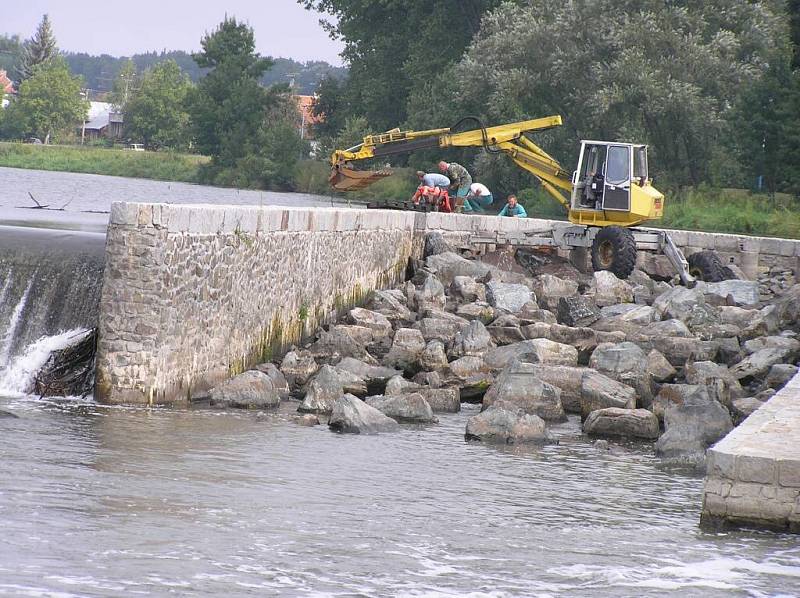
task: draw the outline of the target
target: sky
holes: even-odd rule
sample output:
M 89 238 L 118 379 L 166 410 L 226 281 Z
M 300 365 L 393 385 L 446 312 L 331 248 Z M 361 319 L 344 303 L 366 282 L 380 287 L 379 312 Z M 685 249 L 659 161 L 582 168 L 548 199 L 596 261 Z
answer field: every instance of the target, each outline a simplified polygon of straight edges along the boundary
M 293 58 L 300 61 L 321 60 L 341 66 L 339 55 L 343 44 L 330 39 L 319 23 L 320 15 L 306 10 L 294 0 L 229 0 L 222 2 L 207 0 L 10 0 L 14 5 L 13 9 L 4 11 L 0 23 L 0 32 L 9 35 L 18 34 L 23 40 L 32 36 L 43 14 L 49 14 L 59 48 L 64 51 L 125 56 L 149 51 L 174 50 L 197 51 L 203 33 L 212 31 L 227 15 L 247 22 L 254 29 L 257 51 L 264 56 Z

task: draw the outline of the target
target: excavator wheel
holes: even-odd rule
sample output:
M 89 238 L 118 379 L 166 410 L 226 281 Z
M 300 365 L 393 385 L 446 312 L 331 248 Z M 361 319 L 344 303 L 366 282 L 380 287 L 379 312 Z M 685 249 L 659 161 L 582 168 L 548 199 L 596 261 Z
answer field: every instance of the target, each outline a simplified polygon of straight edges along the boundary
M 606 270 L 610 271 L 621 279 L 626 279 L 633 270 L 636 264 L 637 249 L 633 233 L 629 229 L 617 226 L 609 226 L 599 230 L 594 239 L 591 250 L 592 266 L 595 271 Z
M 726 269 L 716 252 L 709 250 L 703 250 L 690 255 L 687 259 L 689 266 L 689 272 L 695 279 L 707 282 L 719 282 L 725 280 L 730 277 L 726 274 Z

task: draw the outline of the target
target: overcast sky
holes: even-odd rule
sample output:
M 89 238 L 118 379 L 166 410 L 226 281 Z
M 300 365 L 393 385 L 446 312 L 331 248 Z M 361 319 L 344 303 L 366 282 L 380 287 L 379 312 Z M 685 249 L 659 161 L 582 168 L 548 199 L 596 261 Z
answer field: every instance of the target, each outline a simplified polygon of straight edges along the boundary
M 319 24 L 320 15 L 305 10 L 294 0 L 229 0 L 222 2 L 207 0 L 5 0 L 14 6 L 4 10 L 0 23 L 0 33 L 19 34 L 23 39 L 31 37 L 43 14 L 49 14 L 60 50 L 96 54 L 106 53 L 116 56 L 126 56 L 147 51 L 178 50 L 194 51 L 199 49 L 199 41 L 205 32 L 213 30 L 227 14 L 249 23 L 254 29 L 258 53 L 302 60 L 323 60 L 340 66 L 341 44 L 331 40 Z

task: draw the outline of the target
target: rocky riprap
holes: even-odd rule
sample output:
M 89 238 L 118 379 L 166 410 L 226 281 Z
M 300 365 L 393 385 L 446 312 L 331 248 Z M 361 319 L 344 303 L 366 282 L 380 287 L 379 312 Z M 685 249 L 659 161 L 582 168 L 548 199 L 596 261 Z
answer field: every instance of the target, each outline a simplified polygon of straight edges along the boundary
M 462 401 L 482 402 L 481 413 L 467 420 L 466 439 L 500 443 L 555 443 L 548 426 L 566 419 L 568 413 L 580 414 L 584 434 L 616 441 L 628 439 L 652 443 L 656 454 L 667 460 L 693 464 L 703 463 L 705 451 L 776 392 L 797 372 L 800 285 L 787 286 L 785 274 L 774 284 L 742 280 L 698 284 L 693 289 L 655 279 L 637 269 L 624 281 L 609 272 L 581 273 L 564 260 L 547 254 L 523 259 L 503 270 L 482 261 L 463 257 L 437 241 L 434 254 L 414 264 L 413 277 L 400 289 L 374 291 L 363 307 L 354 308 L 303 347 L 291 349 L 278 367 L 265 363 L 254 378 L 253 403 L 247 406 L 242 386 L 230 380 L 213 393 L 215 404 L 271 408 L 282 394 L 300 401 L 299 411 L 318 416 L 337 432 L 381 433 L 405 424 L 436 424 L 435 414 L 459 412 Z M 304 425 L 317 421 L 305 417 Z

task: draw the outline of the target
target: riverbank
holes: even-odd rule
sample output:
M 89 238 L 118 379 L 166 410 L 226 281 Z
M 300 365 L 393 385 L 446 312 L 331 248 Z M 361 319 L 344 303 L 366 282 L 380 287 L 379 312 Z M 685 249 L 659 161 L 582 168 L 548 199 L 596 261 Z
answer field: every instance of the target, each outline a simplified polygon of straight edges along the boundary
M 718 189 L 702 187 L 674 192 L 665 191 L 667 198 L 664 218 L 652 225 L 663 228 L 729 233 L 788 238 L 800 238 L 800 213 L 796 208 L 797 201 L 784 193 L 771 197 L 740 189 Z M 210 160 L 207 156 L 169 152 L 144 152 L 92 147 L 46 146 L 15 143 L 0 143 L 0 166 L 28 169 L 95 174 L 190 183 L 200 183 L 200 168 Z M 379 181 L 368 188 L 341 198 L 356 201 L 406 200 L 413 194 L 416 184 L 413 168 L 396 168 L 393 175 Z M 325 161 L 304 160 L 298 163 L 292 176 L 292 192 L 331 196 L 328 184 L 329 166 Z M 563 209 L 541 190 L 523 189 L 519 194 L 531 217 L 564 219 Z

